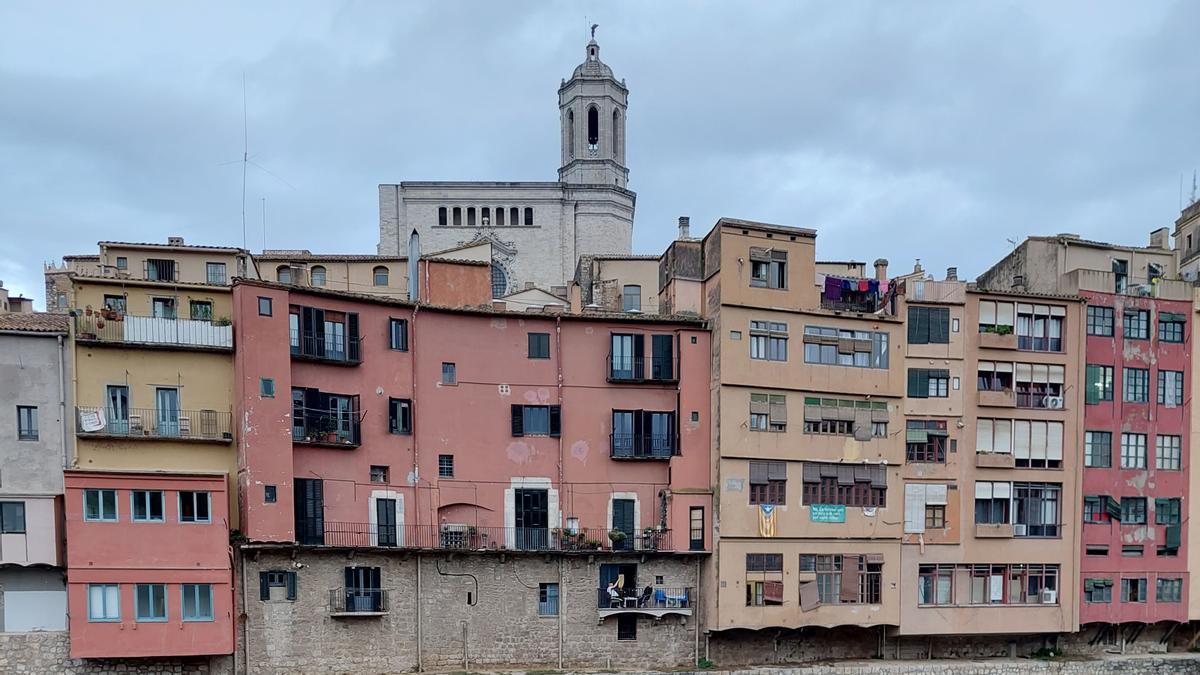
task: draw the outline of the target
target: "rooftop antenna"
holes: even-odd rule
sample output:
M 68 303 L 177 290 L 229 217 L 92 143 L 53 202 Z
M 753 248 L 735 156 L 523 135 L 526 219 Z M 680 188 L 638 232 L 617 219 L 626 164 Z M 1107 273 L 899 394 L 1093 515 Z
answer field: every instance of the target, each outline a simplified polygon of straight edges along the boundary
M 245 213 L 247 173 L 248 155 L 248 121 L 245 71 L 243 69 L 243 107 L 244 141 L 242 187 L 242 211 L 241 215 L 243 240 L 243 249 L 247 248 L 246 220 Z
M 1194 168 L 1193 175 L 1192 189 L 1190 195 L 1189 206 L 1196 203 L 1197 199 L 1197 173 Z
M 263 238 L 263 250 L 265 253 L 267 246 L 266 206 L 266 198 L 262 196 L 262 216 Z

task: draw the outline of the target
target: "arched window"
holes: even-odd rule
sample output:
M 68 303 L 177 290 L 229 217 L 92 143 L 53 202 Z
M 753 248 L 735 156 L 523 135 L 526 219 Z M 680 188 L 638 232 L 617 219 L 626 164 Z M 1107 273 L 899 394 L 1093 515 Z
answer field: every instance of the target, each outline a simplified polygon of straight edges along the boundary
M 510 207 L 510 225 L 515 226 L 520 224 L 519 216 L 519 212 L 517 207 Z
M 534 223 L 534 211 L 532 207 L 525 207 L 524 212 L 524 224 L 527 226 L 532 226 Z
M 567 141 L 569 158 L 573 159 L 575 156 L 575 123 L 573 110 L 568 110 L 567 116 L 568 136 Z
M 448 224 L 447 215 L 447 207 L 439 207 L 438 212 L 438 225 L 442 226 L 446 226 Z
M 619 115 L 619 111 L 614 108 L 612 115 L 612 156 L 619 161 L 621 157 L 621 129 Z
M 462 226 L 462 211 L 461 207 L 453 207 L 453 226 Z
M 489 226 L 491 223 L 491 219 L 490 215 L 491 211 L 489 207 L 481 207 L 481 225 L 485 226 Z
M 284 284 L 292 284 L 292 279 L 291 268 L 286 265 L 280 265 L 277 269 L 277 282 Z
M 505 226 L 505 215 L 506 211 L 504 207 L 497 207 L 495 213 L 497 226 Z
M 467 227 L 474 227 L 476 224 L 476 211 L 475 207 L 467 207 Z
M 388 286 L 389 269 L 385 266 L 376 266 L 373 271 L 373 282 L 374 286 Z
M 595 151 L 598 148 L 599 132 L 598 110 L 594 105 L 588 108 L 587 124 L 588 144 L 589 150 Z
M 315 266 L 311 268 L 310 274 L 311 284 L 312 286 L 323 287 L 326 285 L 326 269 L 322 266 Z
M 504 269 L 499 265 L 494 262 L 491 266 L 491 281 L 493 298 L 500 298 L 505 295 L 507 288 L 507 278 Z

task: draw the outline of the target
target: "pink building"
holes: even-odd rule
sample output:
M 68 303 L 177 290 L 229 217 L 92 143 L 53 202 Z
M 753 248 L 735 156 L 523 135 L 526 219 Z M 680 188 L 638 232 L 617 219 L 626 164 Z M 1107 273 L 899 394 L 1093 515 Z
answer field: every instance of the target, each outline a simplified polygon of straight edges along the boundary
M 72 658 L 156 657 L 229 654 L 233 652 L 234 636 L 231 554 L 229 543 L 226 477 L 222 474 L 131 473 L 69 470 L 65 472 L 65 514 L 68 549 L 68 607 Z

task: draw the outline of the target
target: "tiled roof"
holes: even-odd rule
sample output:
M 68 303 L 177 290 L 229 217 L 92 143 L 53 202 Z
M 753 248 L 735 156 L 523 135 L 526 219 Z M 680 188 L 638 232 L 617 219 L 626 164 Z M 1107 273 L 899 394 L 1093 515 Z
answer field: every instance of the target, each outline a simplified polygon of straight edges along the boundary
M 39 312 L 35 313 L 16 313 L 0 314 L 0 331 L 40 332 L 45 333 L 66 333 L 68 329 L 68 319 L 67 315 Z
M 242 252 L 241 248 L 210 245 L 180 244 L 174 244 L 149 242 L 99 241 L 97 245 L 104 246 L 118 246 L 138 247 L 158 249 L 192 249 L 212 251 L 224 251 L 234 253 Z
M 281 253 L 271 252 L 266 254 L 254 255 L 256 259 L 262 261 L 302 261 L 325 262 L 389 261 L 402 262 L 408 259 L 403 256 L 390 256 L 363 254 L 323 254 L 301 253 Z

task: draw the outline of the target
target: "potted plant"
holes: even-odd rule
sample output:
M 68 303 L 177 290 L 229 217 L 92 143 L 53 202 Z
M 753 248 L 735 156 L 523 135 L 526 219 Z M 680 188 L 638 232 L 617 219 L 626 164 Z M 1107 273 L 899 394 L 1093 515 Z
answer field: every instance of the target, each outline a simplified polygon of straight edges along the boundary
M 233 323 L 230 318 L 226 316 L 222 316 L 217 318 L 213 323 L 218 326 L 229 326 Z
M 622 531 L 617 529 L 609 530 L 608 536 L 612 544 L 613 548 L 617 548 L 626 538 L 626 534 Z
M 335 420 L 329 416 L 321 416 L 314 423 L 314 428 L 317 438 L 329 443 L 337 442 L 337 426 Z
M 601 547 L 601 542 L 597 540 L 590 539 L 582 540 L 581 547 L 584 550 L 599 550 Z

